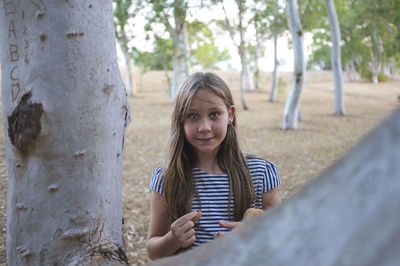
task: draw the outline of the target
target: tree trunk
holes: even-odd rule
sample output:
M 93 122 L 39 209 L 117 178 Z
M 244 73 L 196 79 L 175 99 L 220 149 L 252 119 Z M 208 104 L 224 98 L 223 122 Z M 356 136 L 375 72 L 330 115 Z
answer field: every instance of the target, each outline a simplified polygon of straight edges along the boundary
M 277 46 L 278 32 L 276 24 L 277 23 L 278 15 L 278 0 L 275 0 L 274 5 L 274 22 L 275 24 L 273 30 L 274 53 L 274 66 L 272 74 L 272 85 L 271 85 L 269 101 L 271 102 L 275 102 L 277 97 L 277 75 L 278 65 L 279 63 L 277 57 Z
M 331 27 L 332 50 L 331 53 L 332 68 L 334 76 L 335 94 L 334 115 L 345 115 L 344 99 L 342 69 L 341 56 L 340 39 L 341 41 L 340 32 L 340 28 L 337 16 L 336 11 L 335 5 L 333 0 L 326 0 L 326 4 Z
M 180 63 L 179 58 L 180 54 L 179 49 L 180 51 L 179 44 L 179 37 L 177 32 L 175 32 L 174 35 L 173 39 L 174 51 L 172 60 L 173 62 L 173 71 L 172 84 L 170 92 L 170 101 L 173 102 L 176 96 L 178 90 L 180 67 Z
M 156 261 L 150 265 L 219 265 L 223 266 L 250 265 L 296 265 L 300 266 L 317 265 L 331 266 L 336 265 L 399 265 L 400 229 L 400 196 L 400 165 L 397 160 L 400 156 L 400 111 L 398 107 L 394 114 L 344 157 L 280 206 L 244 223 L 223 238 L 201 246 L 180 255 Z
M 380 36 L 376 25 L 373 22 L 372 31 L 372 63 L 371 67 L 372 77 L 372 81 L 374 84 L 378 84 L 378 74 L 380 73 L 382 64 L 382 60 L 383 48 L 382 40 Z
M 85 1 L 23 1 L 9 0 L 3 2 L 0 18 L 0 38 L 3 43 L 0 50 L 2 71 L 2 99 L 4 127 L 7 131 L 6 146 L 8 177 L 7 220 L 7 255 L 8 265 L 67 265 L 110 264 L 121 265 L 127 263 L 122 231 L 122 197 L 121 188 L 122 158 L 125 130 L 129 117 L 129 109 L 117 62 L 111 1 L 97 1 L 89 3 Z
M 188 64 L 186 54 L 186 48 L 185 46 L 183 24 L 178 27 L 174 33 L 173 43 L 174 43 L 173 66 L 173 75 L 171 91 L 170 97 L 171 103 L 175 98 L 177 93 L 180 86 L 188 75 Z
M 189 38 L 187 30 L 187 25 L 185 22 L 182 29 L 182 33 L 180 41 L 181 51 L 180 63 L 181 67 L 180 76 L 180 80 L 182 80 L 182 82 L 188 77 L 190 68 L 190 64 L 189 60 L 190 56 L 189 49 Z
M 292 83 L 290 92 L 286 102 L 284 113 L 283 124 L 282 128 L 285 130 L 292 129 L 296 129 L 298 125 L 300 103 L 304 82 L 305 68 L 305 64 L 303 46 L 303 33 L 299 15 L 298 8 L 297 0 L 287 0 L 287 15 L 290 29 L 292 37 L 292 42 L 294 53 L 294 69 L 292 79 Z
M 240 75 L 240 89 L 239 87 L 240 99 L 241 103 L 244 110 L 248 110 L 248 109 L 244 96 L 244 92 L 247 85 L 246 80 L 247 82 L 246 75 L 246 67 L 247 65 L 246 60 L 246 56 L 241 53 L 239 53 L 240 55 L 241 63 L 242 67 Z
M 278 70 L 277 72 L 279 61 L 278 63 L 277 56 L 277 34 L 275 31 L 273 35 L 274 45 L 274 66 L 272 76 L 272 85 L 270 91 L 270 96 L 269 101 L 271 102 L 275 102 L 277 98 L 277 78 Z
M 254 81 L 254 87 L 255 89 L 259 89 L 260 87 L 259 82 L 260 78 L 259 59 L 261 55 L 262 43 L 261 37 L 257 35 L 256 48 L 254 62 L 255 60 L 255 64 Z
M 128 96 L 132 94 L 133 89 L 132 88 L 132 76 L 131 61 L 129 53 L 123 49 L 122 50 L 124 56 L 125 64 L 125 89 Z

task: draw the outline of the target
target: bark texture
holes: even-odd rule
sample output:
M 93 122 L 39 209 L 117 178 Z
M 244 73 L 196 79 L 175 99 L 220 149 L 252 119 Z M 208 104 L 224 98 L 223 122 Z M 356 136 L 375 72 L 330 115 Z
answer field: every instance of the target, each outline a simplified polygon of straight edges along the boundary
M 2 3 L 0 11 L 0 37 L 2 44 L 0 51 L 2 72 L 2 103 L 6 134 L 6 146 L 8 177 L 7 220 L 7 255 L 8 265 L 86 265 L 92 263 L 117 265 L 127 263 L 122 231 L 122 208 L 121 175 L 125 128 L 129 119 L 129 109 L 117 62 L 113 22 L 112 2 L 108 0 L 92 1 L 55 1 L 51 0 L 31 1 L 7 0 Z
M 400 165 L 397 161 L 400 157 L 400 109 L 398 108 L 391 116 L 334 165 L 329 168 L 307 186 L 277 208 L 267 212 L 246 222 L 225 237 L 199 247 L 180 255 L 153 262 L 151 265 L 298 265 L 349 265 L 399 265 L 400 235 L 400 216 L 397 212 L 400 208 Z

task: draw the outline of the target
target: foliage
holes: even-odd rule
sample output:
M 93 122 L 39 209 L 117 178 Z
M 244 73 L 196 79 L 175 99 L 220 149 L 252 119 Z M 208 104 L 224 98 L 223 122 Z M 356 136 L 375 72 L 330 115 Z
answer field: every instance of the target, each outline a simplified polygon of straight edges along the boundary
M 371 78 L 371 65 L 374 58 L 384 65 L 390 64 L 393 59 L 398 67 L 400 64 L 400 6 L 399 1 L 385 0 L 380 1 L 368 0 L 361 1 L 351 0 L 336 0 L 335 2 L 340 24 L 342 43 L 342 58 L 343 66 L 352 61 L 363 78 Z M 321 16 L 327 12 L 322 10 L 324 0 L 317 1 L 313 1 L 313 5 L 304 4 L 303 10 L 308 11 L 302 15 L 302 19 L 307 20 L 306 26 L 313 34 L 312 54 L 308 63 L 308 68 L 315 66 L 321 67 L 324 69 L 329 69 L 330 59 L 327 48 L 330 44 L 330 29 L 327 27 L 325 15 Z M 377 30 L 379 39 L 383 46 L 383 53 L 380 58 L 375 47 L 381 44 L 374 42 L 373 33 L 374 26 Z
M 173 48 L 173 43 L 171 39 L 166 39 L 156 36 L 155 37 L 155 46 L 153 52 L 142 52 L 136 49 L 133 50 L 133 57 L 135 61 L 137 66 L 141 67 L 144 71 L 151 70 L 172 70 L 173 66 L 172 64 Z
M 195 21 L 188 23 L 189 42 L 191 59 L 191 65 L 198 65 L 205 69 L 216 68 L 216 63 L 230 59 L 230 55 L 228 49 L 221 49 L 216 46 L 215 41 L 214 35 L 210 28 L 203 22 L 196 20 Z

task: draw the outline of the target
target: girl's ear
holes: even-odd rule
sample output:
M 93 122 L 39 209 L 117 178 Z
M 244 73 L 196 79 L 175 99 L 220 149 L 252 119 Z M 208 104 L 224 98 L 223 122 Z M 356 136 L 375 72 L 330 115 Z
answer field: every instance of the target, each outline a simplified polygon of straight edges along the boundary
M 233 105 L 229 108 L 228 113 L 228 124 L 232 124 L 235 116 L 235 113 L 236 109 L 234 105 Z

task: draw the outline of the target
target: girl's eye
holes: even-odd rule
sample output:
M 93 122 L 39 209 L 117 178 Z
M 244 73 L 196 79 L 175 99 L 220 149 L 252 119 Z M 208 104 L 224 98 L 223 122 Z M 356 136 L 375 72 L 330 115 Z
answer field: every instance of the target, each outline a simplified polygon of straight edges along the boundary
M 190 119 L 194 120 L 198 119 L 199 115 L 195 113 L 191 113 L 193 114 L 189 114 L 188 117 Z
M 210 115 L 210 116 L 211 119 L 215 119 L 220 115 L 216 112 L 212 112 Z

